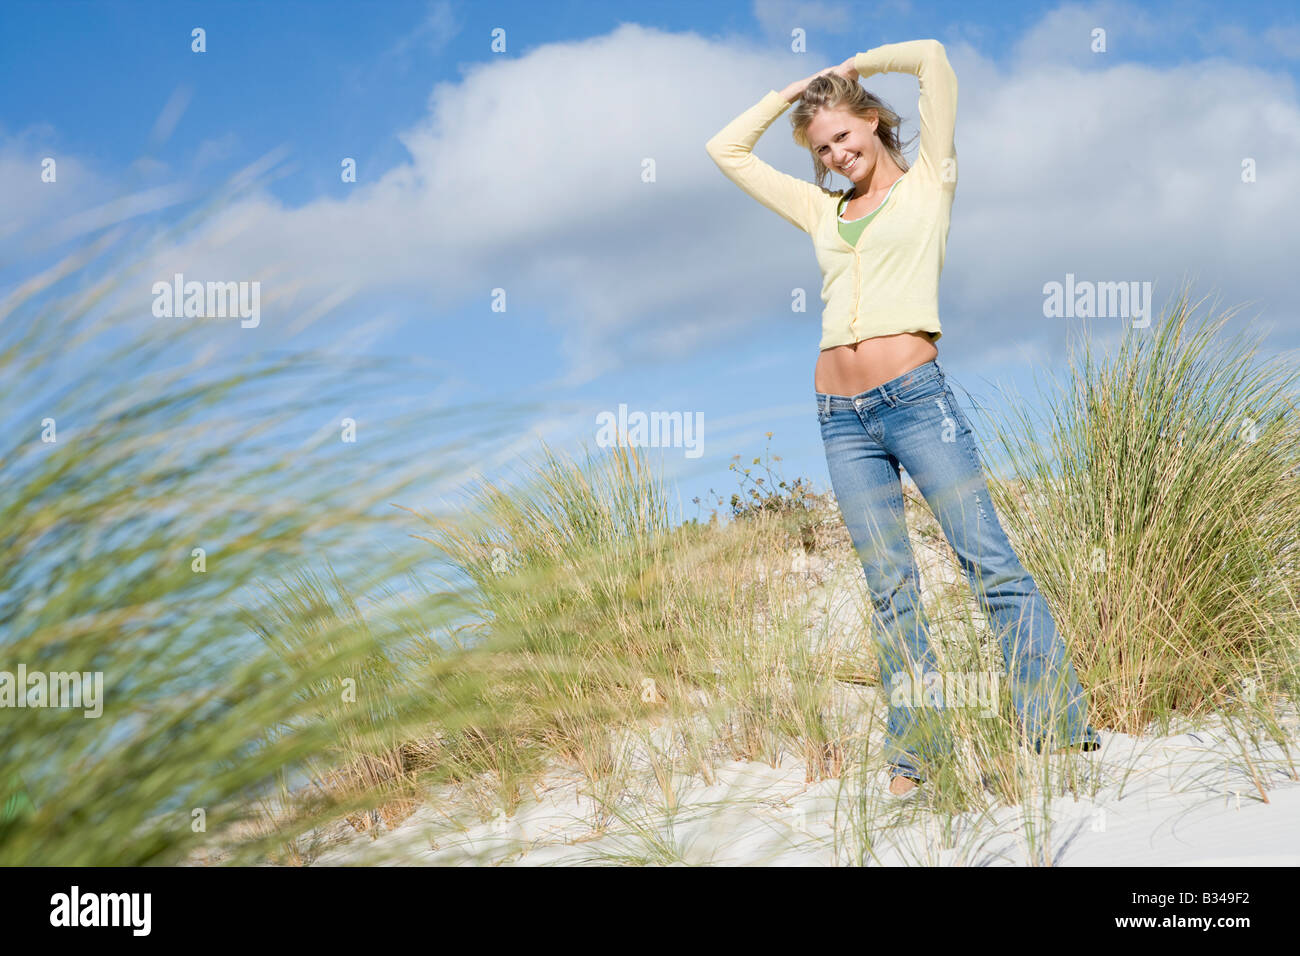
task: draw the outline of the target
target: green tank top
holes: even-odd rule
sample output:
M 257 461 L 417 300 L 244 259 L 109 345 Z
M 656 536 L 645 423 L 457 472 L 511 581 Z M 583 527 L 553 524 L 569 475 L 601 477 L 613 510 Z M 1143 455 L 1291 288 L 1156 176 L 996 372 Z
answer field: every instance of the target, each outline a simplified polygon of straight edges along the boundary
M 856 244 L 866 226 L 880 211 L 892 193 L 895 186 L 901 181 L 901 177 L 891 187 L 885 198 L 878 207 L 866 216 L 856 220 L 846 221 L 842 218 L 842 214 L 849 197 L 848 191 L 839 201 L 839 221 L 838 225 L 841 236 L 852 245 Z

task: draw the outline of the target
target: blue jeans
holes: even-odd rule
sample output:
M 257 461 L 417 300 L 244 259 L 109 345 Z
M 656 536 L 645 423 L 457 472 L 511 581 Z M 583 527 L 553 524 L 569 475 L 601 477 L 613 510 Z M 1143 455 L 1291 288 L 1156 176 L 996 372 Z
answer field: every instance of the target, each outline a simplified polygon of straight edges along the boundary
M 905 468 L 938 520 L 1000 642 L 1013 704 L 1020 718 L 1019 734 L 1032 740 L 1036 751 L 1076 744 L 1099 745 L 1099 738 L 1087 719 L 1087 701 L 1044 598 L 1014 552 L 994 510 L 970 424 L 957 403 L 938 360 L 930 361 L 876 388 L 850 397 L 815 392 L 832 489 L 865 573 L 873 609 L 874 645 L 884 689 L 934 683 L 935 662 L 920 596 L 918 576 L 905 522 L 900 467 Z M 933 708 L 915 694 L 891 694 L 884 752 L 892 773 L 923 781 L 926 763 L 952 751 L 947 735 L 931 720 Z

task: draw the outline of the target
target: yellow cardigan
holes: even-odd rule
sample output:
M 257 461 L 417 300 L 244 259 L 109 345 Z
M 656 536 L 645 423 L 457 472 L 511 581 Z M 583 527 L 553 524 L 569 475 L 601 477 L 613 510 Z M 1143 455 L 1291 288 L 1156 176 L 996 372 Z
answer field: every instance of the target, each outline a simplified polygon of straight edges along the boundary
M 938 283 L 943 265 L 957 176 L 954 136 L 958 83 L 940 42 L 927 39 L 883 45 L 856 55 L 854 64 L 861 78 L 884 72 L 908 72 L 918 75 L 920 142 L 917 160 L 898 182 L 889 200 L 852 246 L 838 230 L 838 202 L 847 190 L 830 191 L 771 167 L 752 154 L 755 143 L 768 126 L 791 105 L 775 89 L 727 125 L 706 143 L 707 152 L 724 174 L 751 196 L 811 236 L 822 273 L 823 328 L 820 349 L 849 344 L 868 338 L 910 331 L 928 332 L 936 342 L 942 333 L 938 313 Z

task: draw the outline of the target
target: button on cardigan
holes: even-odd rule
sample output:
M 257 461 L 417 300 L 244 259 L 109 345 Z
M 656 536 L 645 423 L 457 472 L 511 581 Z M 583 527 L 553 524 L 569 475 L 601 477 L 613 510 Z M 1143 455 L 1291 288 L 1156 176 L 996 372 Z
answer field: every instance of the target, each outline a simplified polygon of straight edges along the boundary
M 811 236 L 823 279 L 821 294 L 823 303 L 821 349 L 856 343 L 867 338 L 911 331 L 928 332 L 935 341 L 942 335 L 938 312 L 938 284 L 943 266 L 957 176 L 954 136 L 958 83 L 941 44 L 932 38 L 883 45 L 855 55 L 855 67 L 861 77 L 888 72 L 906 72 L 918 75 L 920 143 L 917 159 L 897 183 L 888 201 L 853 244 L 839 234 L 838 203 L 847 190 L 832 191 L 777 170 L 752 154 L 756 142 L 769 125 L 791 105 L 774 89 L 732 121 L 706 143 L 707 152 L 725 175 L 756 200 Z

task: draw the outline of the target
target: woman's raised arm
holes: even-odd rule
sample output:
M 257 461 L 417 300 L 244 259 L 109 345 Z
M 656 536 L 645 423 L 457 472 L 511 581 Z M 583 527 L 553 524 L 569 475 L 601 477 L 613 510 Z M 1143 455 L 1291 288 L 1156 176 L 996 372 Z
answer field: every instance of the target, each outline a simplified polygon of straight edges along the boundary
M 954 138 L 958 88 L 956 76 L 939 41 L 932 39 L 923 39 L 883 45 L 858 54 L 854 59 L 855 68 L 861 77 L 888 72 L 905 72 L 917 75 L 920 89 L 919 104 L 920 147 L 916 165 L 930 178 L 943 185 L 956 184 L 957 166 Z
M 826 191 L 810 182 L 779 171 L 756 157 L 752 151 L 761 134 L 796 100 L 812 77 L 785 88 L 784 93 L 771 90 L 756 104 L 735 118 L 705 144 L 707 152 L 724 174 L 751 196 L 805 232 L 811 234 L 820 214 Z

